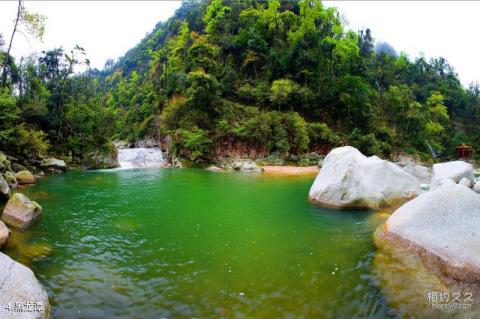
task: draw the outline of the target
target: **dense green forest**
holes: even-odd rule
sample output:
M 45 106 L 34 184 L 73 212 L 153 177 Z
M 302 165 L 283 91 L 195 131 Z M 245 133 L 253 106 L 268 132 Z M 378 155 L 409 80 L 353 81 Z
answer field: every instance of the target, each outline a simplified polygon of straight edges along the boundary
M 0 42 L 1 83 L 0 94 L 0 149 L 16 156 L 34 158 L 50 153 L 77 162 L 83 161 L 94 152 L 110 150 L 113 139 L 134 141 L 147 137 L 168 142 L 169 154 L 195 161 L 210 161 L 221 147 L 239 147 L 255 149 L 261 154 L 284 156 L 326 151 L 333 146 L 350 144 L 369 154 L 384 156 L 400 151 L 430 156 L 431 149 L 444 156 L 453 156 L 456 144 L 464 142 L 479 148 L 480 87 L 476 84 L 464 89 L 453 69 L 443 57 L 427 61 L 423 56 L 413 60 L 392 50 L 375 50 L 374 36 L 369 29 L 354 31 L 346 29 L 339 12 L 334 8 L 327 8 L 319 1 L 258 1 L 212 0 L 208 1 L 185 1 L 172 18 L 158 24 L 148 36 L 116 62 L 108 61 L 103 70 L 90 69 L 86 51 L 79 46 L 69 50 L 56 48 L 36 56 L 15 60 L 10 54 L 11 39 L 4 34 Z M 42 36 L 41 16 L 30 14 L 23 7 L 19 18 L 31 27 L 32 36 Z M 83 65 L 84 73 L 73 72 L 78 65 Z

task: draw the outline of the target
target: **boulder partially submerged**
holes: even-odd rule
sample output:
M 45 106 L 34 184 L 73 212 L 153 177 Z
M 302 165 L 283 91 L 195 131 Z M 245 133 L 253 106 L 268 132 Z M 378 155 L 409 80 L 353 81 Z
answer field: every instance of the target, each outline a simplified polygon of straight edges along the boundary
M 322 167 L 309 192 L 309 199 L 322 206 L 345 209 L 355 208 L 366 209 L 371 208 L 375 209 L 393 204 L 397 204 L 407 200 L 420 193 L 420 182 L 414 177 L 393 163 L 383 160 L 375 156 L 367 157 L 355 148 L 350 146 L 333 149 L 326 157 Z
M 10 199 L 7 203 L 3 212 L 1 219 L 8 225 L 16 228 L 25 229 L 29 227 L 39 218 L 42 213 L 42 209 L 40 205 L 34 201 L 32 201 L 24 195 L 20 193 L 15 193 Z
M 470 164 L 463 161 L 452 161 L 450 162 L 440 163 L 433 165 L 433 169 L 432 184 L 434 184 L 443 179 L 452 179 L 455 183 L 461 182 L 462 178 L 466 178 L 473 183 L 475 181 L 473 171 L 473 166 Z
M 34 184 L 35 182 L 35 178 L 33 174 L 30 171 L 26 170 L 22 170 L 24 171 L 20 171 L 15 174 L 15 177 L 19 185 L 30 184 Z
M 12 318 L 33 319 L 48 318 L 50 308 L 48 299 L 48 295 L 31 270 L 2 253 L 0 253 L 0 318 Z
M 405 247 L 425 258 L 429 264 L 435 266 L 445 275 L 467 282 L 480 282 L 480 195 L 463 185 L 449 182 L 419 196 L 396 210 L 388 219 L 385 224 L 378 229 L 376 233 L 377 240 L 387 240 L 398 245 Z

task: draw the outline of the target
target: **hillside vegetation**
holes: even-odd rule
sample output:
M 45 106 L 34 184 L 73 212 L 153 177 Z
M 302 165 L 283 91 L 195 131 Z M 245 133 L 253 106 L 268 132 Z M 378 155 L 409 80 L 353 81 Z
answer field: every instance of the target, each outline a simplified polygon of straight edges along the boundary
M 480 90 L 476 83 L 467 89 L 462 86 L 453 68 L 442 58 L 427 60 L 422 57 L 412 60 L 403 53 L 398 54 L 386 43 L 376 51 L 371 30 L 353 31 L 346 29 L 338 11 L 324 6 L 320 1 L 252 1 L 213 0 L 204 2 L 186 1 L 169 21 L 158 24 L 148 36 L 116 62 L 109 61 L 103 70 L 91 70 L 84 50 L 79 46 L 68 52 L 59 48 L 17 61 L 7 54 L 6 45 L 2 45 L 2 86 L 0 92 L 0 148 L 16 156 L 37 157 L 48 152 L 80 162 L 94 151 L 111 149 L 111 140 L 118 139 L 136 141 L 146 137 L 166 141 L 171 155 L 195 161 L 211 161 L 222 148 L 256 149 L 259 154 L 274 154 L 280 157 L 303 154 L 313 151 L 325 152 L 332 147 L 347 144 L 355 146 L 365 153 L 383 156 L 399 151 L 430 156 L 432 148 L 436 153 L 452 157 L 457 143 L 470 143 L 478 150 Z M 86 64 L 87 72 L 74 74 L 75 65 Z

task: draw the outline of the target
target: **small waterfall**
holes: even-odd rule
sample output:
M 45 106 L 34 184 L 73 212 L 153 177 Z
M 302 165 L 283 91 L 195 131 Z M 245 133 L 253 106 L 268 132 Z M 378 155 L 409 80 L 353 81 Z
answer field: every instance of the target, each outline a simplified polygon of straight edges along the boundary
M 126 148 L 118 150 L 118 160 L 121 168 L 137 168 L 158 167 L 162 167 L 166 166 L 166 160 L 162 151 L 158 148 Z
M 428 142 L 426 139 L 425 142 L 430 151 L 432 156 L 434 157 L 432 158 L 436 158 L 437 156 L 436 152 L 435 151 L 432 147 Z

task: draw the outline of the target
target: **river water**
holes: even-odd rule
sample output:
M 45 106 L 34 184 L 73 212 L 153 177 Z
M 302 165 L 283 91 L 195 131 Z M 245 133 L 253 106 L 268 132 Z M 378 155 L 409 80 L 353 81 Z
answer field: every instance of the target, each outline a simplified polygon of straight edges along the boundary
M 71 171 L 66 174 L 44 177 L 34 187 L 22 191 L 44 207 L 44 215 L 29 233 L 13 233 L 7 249 L 9 255 L 30 267 L 47 289 L 51 301 L 53 318 L 343 318 L 363 317 L 376 318 L 390 317 L 391 313 L 372 273 L 372 262 L 375 252 L 372 240 L 373 230 L 384 220 L 384 216 L 366 211 L 337 211 L 319 208 L 307 202 L 307 194 L 314 177 L 271 177 L 260 174 L 218 173 L 197 169 L 177 169 L 157 168 L 102 171 Z

